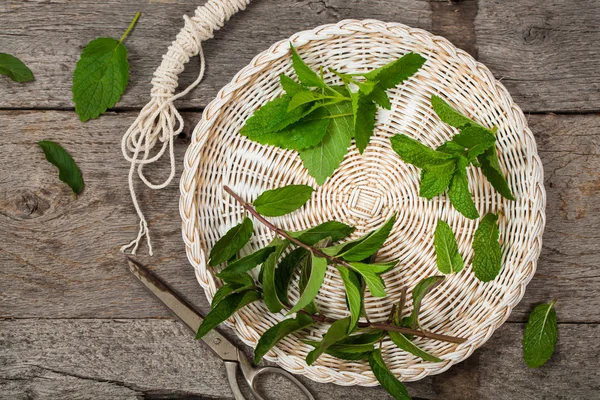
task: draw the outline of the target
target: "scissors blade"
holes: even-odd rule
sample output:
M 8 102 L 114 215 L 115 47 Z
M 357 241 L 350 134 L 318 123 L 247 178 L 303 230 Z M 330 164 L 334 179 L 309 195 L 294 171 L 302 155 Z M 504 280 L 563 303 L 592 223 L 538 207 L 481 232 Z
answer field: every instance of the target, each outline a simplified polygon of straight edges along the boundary
M 172 290 L 168 286 L 141 264 L 127 256 L 129 267 L 134 276 L 138 278 L 150 292 L 156 296 L 173 314 L 183 322 L 195 333 L 200 326 L 203 320 L 203 316 Z M 225 361 L 238 361 L 238 348 L 214 329 L 201 339 L 220 357 Z

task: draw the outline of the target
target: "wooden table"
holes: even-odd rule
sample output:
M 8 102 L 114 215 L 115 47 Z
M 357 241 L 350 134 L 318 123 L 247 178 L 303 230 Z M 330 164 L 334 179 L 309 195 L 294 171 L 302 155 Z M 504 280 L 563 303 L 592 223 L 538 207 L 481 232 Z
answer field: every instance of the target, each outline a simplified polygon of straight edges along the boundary
M 37 80 L 22 85 L 0 78 L 0 399 L 232 399 L 223 365 L 130 276 L 119 248 L 137 234 L 137 220 L 128 192 L 126 179 L 128 167 L 119 150 L 121 136 L 148 99 L 150 76 L 183 23 L 181 15 L 191 14 L 200 1 L 170 0 L 64 0 L 42 1 L 3 0 L 0 5 L 0 51 L 17 55 L 32 69 Z M 235 17 L 204 46 L 209 68 L 204 83 L 178 103 L 188 124 L 175 146 L 179 174 L 192 129 L 208 101 L 257 53 L 297 31 L 347 18 L 371 18 L 399 22 L 443 35 L 487 65 L 527 114 L 544 164 L 547 195 L 547 225 L 537 274 L 528 287 L 524 299 L 490 341 L 464 362 L 442 374 L 407 384 L 411 394 L 420 399 L 600 399 L 600 277 L 597 264 L 600 251 L 600 72 L 600 3 L 596 0 L 465 0 L 460 2 L 409 0 L 257 0 Z M 129 87 L 117 107 L 97 120 L 81 123 L 72 108 L 71 77 L 83 45 L 97 36 L 120 37 L 137 10 L 144 14 L 127 41 L 132 73 Z M 186 258 L 180 231 L 177 181 L 168 189 L 154 192 L 138 185 L 139 195 L 153 232 L 155 255 L 152 259 L 141 250 L 140 260 L 155 267 L 156 272 L 205 312 L 209 306 Z M 560 338 L 556 354 L 544 367 L 530 371 L 522 360 L 521 340 L 525 320 L 534 304 L 557 298 Z M 68 187 L 58 180 L 55 168 L 45 161 L 35 143 L 45 138 L 61 143 L 79 163 L 86 182 L 85 191 L 75 200 Z M 389 399 L 381 388 L 343 387 L 303 380 L 320 399 Z M 270 380 L 264 383 L 275 399 L 291 398 L 286 386 Z M 198 63 L 193 59 L 181 78 L 184 86 L 197 76 Z M 153 169 L 155 179 L 164 177 L 165 169 Z

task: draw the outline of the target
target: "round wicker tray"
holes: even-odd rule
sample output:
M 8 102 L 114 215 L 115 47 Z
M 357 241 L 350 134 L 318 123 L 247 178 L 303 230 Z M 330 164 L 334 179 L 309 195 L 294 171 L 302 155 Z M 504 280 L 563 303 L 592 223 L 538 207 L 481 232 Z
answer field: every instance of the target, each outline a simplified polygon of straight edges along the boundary
M 306 207 L 290 215 L 271 219 L 274 223 L 287 230 L 302 230 L 328 220 L 337 220 L 357 227 L 354 237 L 376 228 L 397 211 L 398 217 L 390 238 L 378 256 L 381 260 L 400 259 L 399 265 L 385 274 L 387 298 L 366 297 L 366 305 L 371 321 L 384 321 L 405 286 L 409 292 L 420 279 L 437 273 L 433 243 L 433 234 L 438 217 L 447 221 L 455 232 L 466 267 L 462 272 L 450 276 L 424 299 L 421 316 L 423 328 L 435 332 L 469 338 L 466 343 L 459 345 L 418 338 L 416 343 L 445 361 L 440 363 L 425 362 L 397 348 L 389 341 L 384 341 L 384 358 L 392 371 L 404 381 L 412 381 L 444 371 L 454 364 L 463 360 L 486 341 L 507 318 L 524 293 L 525 287 L 535 272 L 545 220 L 545 196 L 542 167 L 534 138 L 519 107 L 515 105 L 505 88 L 496 81 L 488 69 L 441 37 L 403 25 L 372 20 L 346 20 L 295 34 L 258 55 L 226 85 L 204 111 L 186 155 L 181 184 L 180 210 L 183 221 L 183 235 L 188 257 L 210 301 L 220 283 L 206 265 L 206 254 L 220 236 L 241 220 L 244 211 L 222 188 L 227 185 L 250 201 L 263 191 L 294 183 L 312 185 L 316 190 Z M 345 72 L 370 71 L 411 51 L 419 53 L 428 59 L 420 71 L 397 88 L 389 91 L 393 109 L 379 111 L 374 137 L 362 156 L 353 145 L 337 172 L 323 185 L 319 187 L 305 169 L 297 153 L 255 143 L 238 134 L 245 121 L 259 106 L 281 93 L 278 77 L 280 73 L 292 74 L 289 47 L 290 40 L 310 66 L 325 65 Z M 468 170 L 471 191 L 480 214 L 504 210 L 499 222 L 503 253 L 503 270 L 493 282 L 483 283 L 477 280 L 471 270 L 472 251 L 471 242 L 479 221 L 468 220 L 456 211 L 444 195 L 428 201 L 418 196 L 419 170 L 402 162 L 390 147 L 389 138 L 398 133 L 405 133 L 434 148 L 457 132 L 438 120 L 430 105 L 431 94 L 439 94 L 463 113 L 488 126 L 498 126 L 498 152 L 516 201 L 503 200 L 491 187 L 477 167 Z M 303 358 L 313 348 L 300 342 L 297 337 L 287 337 L 266 357 L 289 371 L 302 374 L 316 381 L 350 385 L 377 385 L 366 363 L 344 361 L 325 355 L 309 368 Z M 271 314 L 261 301 L 244 308 L 229 321 L 244 342 L 253 347 L 264 331 L 284 318 L 284 314 Z M 342 281 L 331 267 L 317 299 L 321 312 L 339 319 L 347 314 Z M 257 221 L 252 241 L 245 250 L 251 252 L 271 241 L 272 233 Z M 319 339 L 328 326 L 322 326 L 303 333 L 303 338 Z M 298 299 L 297 284 L 293 284 L 290 295 L 292 302 Z M 330 82 L 336 81 L 333 76 L 325 75 Z

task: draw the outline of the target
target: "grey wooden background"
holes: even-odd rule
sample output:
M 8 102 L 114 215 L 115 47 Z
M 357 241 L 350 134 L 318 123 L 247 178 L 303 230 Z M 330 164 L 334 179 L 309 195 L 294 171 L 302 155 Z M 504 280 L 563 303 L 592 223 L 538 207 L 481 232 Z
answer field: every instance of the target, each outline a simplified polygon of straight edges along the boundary
M 0 78 L 0 399 L 232 399 L 221 362 L 200 344 L 132 279 L 117 248 L 137 233 L 137 220 L 126 187 L 127 164 L 121 157 L 119 145 L 122 134 L 148 99 L 150 76 L 182 24 L 182 14 L 191 14 L 200 1 L 170 0 L 1 0 L 0 5 L 0 51 L 17 55 L 33 70 L 37 81 L 22 85 Z M 597 265 L 600 246 L 600 114 L 600 2 L 596 0 L 469 0 L 455 2 L 424 0 L 257 0 L 235 17 L 204 46 L 209 69 L 202 85 L 179 103 L 188 124 L 176 143 L 178 175 L 192 129 L 208 101 L 257 53 L 297 31 L 346 18 L 373 18 L 404 23 L 443 35 L 487 65 L 528 115 L 544 165 L 548 204 L 544 246 L 536 274 L 522 302 L 484 347 L 446 373 L 408 384 L 410 392 L 419 399 L 600 399 L 600 276 Z M 70 88 L 73 70 L 83 45 L 97 36 L 120 37 L 137 10 L 144 13 L 128 40 L 132 75 L 129 87 L 118 106 L 99 119 L 81 124 L 73 111 Z M 139 256 L 202 310 L 209 307 L 184 254 L 178 209 L 178 186 L 176 181 L 166 191 L 138 189 L 152 228 L 156 257 Z M 525 318 L 534 304 L 556 298 L 561 331 L 557 352 L 548 365 L 536 370 L 526 369 L 521 356 L 521 341 Z M 74 157 L 83 171 L 87 188 L 77 200 L 57 178 L 56 169 L 46 162 L 34 142 L 42 139 L 58 140 Z M 335 399 L 389 399 L 382 389 L 319 384 L 303 379 L 320 400 Z M 273 379 L 263 383 L 275 399 L 299 398 L 288 387 Z M 192 82 L 199 68 L 194 59 L 182 77 L 182 84 Z M 165 176 L 158 167 L 154 177 Z

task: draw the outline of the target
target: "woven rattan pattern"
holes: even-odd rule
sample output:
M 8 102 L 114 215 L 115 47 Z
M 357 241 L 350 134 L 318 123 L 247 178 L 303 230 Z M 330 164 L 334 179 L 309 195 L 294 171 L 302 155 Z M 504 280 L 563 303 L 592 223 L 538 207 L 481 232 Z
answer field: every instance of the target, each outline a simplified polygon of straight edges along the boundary
M 338 220 L 357 227 L 354 237 L 379 226 L 395 212 L 398 218 L 388 241 L 378 255 L 381 260 L 400 259 L 399 265 L 384 275 L 388 296 L 383 299 L 366 296 L 366 307 L 372 321 L 385 321 L 392 304 L 398 301 L 403 287 L 410 289 L 422 278 L 437 274 L 432 236 L 439 217 L 447 221 L 455 232 L 466 266 L 462 272 L 451 276 L 425 298 L 421 314 L 422 328 L 440 333 L 469 338 L 468 342 L 460 345 L 423 339 L 415 340 L 420 346 L 443 359 L 442 363 L 425 362 L 384 341 L 384 358 L 394 373 L 406 381 L 413 381 L 445 370 L 468 357 L 473 351 L 487 341 L 523 296 L 526 285 L 534 274 L 545 221 L 545 196 L 542 167 L 534 138 L 519 107 L 515 105 L 507 91 L 484 66 L 443 38 L 399 24 L 368 20 L 347 20 L 299 33 L 274 45 L 257 56 L 224 87 L 204 111 L 186 155 L 181 184 L 180 210 L 183 221 L 183 235 L 189 259 L 209 300 L 220 284 L 206 264 L 206 253 L 221 235 L 242 219 L 244 210 L 221 189 L 227 184 L 250 202 L 262 191 L 294 183 L 312 185 L 317 190 L 304 208 L 290 215 L 271 219 L 280 226 L 292 230 L 301 230 L 328 220 Z M 364 154 L 360 155 L 353 145 L 341 166 L 325 184 L 319 187 L 305 169 L 297 153 L 251 142 L 238 134 L 246 119 L 260 106 L 281 93 L 278 77 L 279 73 L 292 74 L 289 50 L 290 40 L 310 66 L 330 66 L 344 72 L 372 70 L 413 50 L 428 59 L 420 71 L 397 88 L 389 91 L 393 109 L 379 111 L 374 136 Z M 478 221 L 468 220 L 456 211 L 444 195 L 428 201 L 418 196 L 420 170 L 402 162 L 390 147 L 389 138 L 398 133 L 405 133 L 434 148 L 457 132 L 440 121 L 432 111 L 429 101 L 432 94 L 439 94 L 463 113 L 488 126 L 497 126 L 499 157 L 517 201 L 505 201 L 491 187 L 477 167 L 468 170 L 470 187 L 480 214 L 503 210 L 499 222 L 503 253 L 503 270 L 495 280 L 485 284 L 478 281 L 471 270 L 472 251 L 471 244 Z M 304 359 L 311 347 L 303 344 L 295 337 L 287 337 L 266 357 L 292 372 L 303 374 L 316 381 L 350 385 L 377 385 L 367 363 L 342 361 L 324 354 L 313 366 L 307 366 Z M 270 314 L 261 301 L 241 309 L 230 321 L 240 338 L 253 347 L 264 331 L 284 318 L 283 314 Z M 316 302 L 324 314 L 338 318 L 347 315 L 342 281 L 331 266 Z M 248 253 L 268 243 L 273 234 L 256 222 L 254 238 L 244 251 Z M 302 337 L 320 338 L 327 326 L 319 326 Z M 297 284 L 293 283 L 290 295 L 292 302 L 298 299 Z M 331 83 L 336 80 L 330 75 L 325 76 Z

